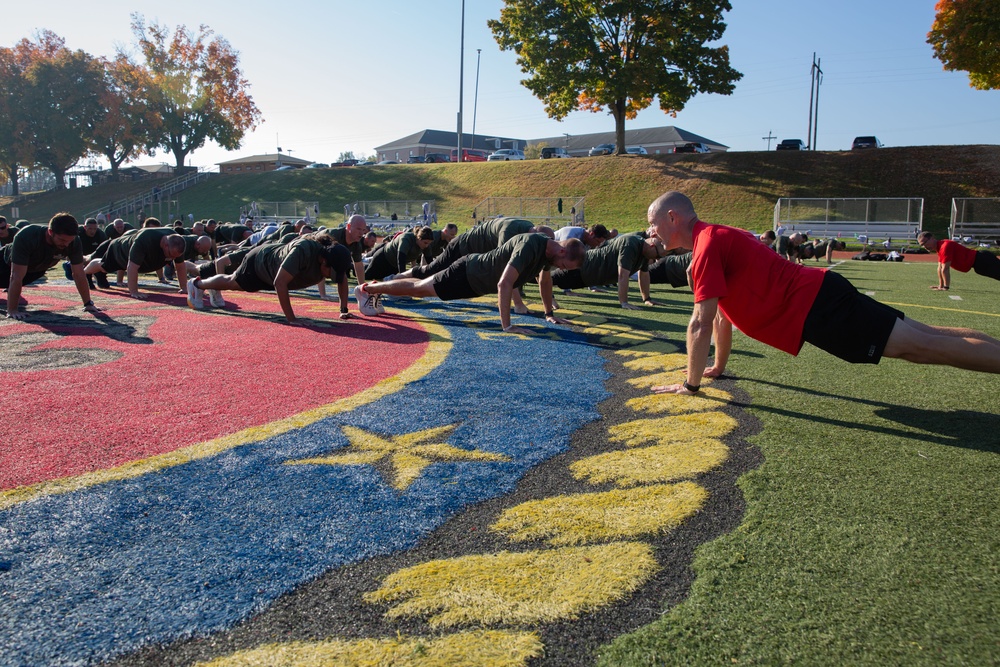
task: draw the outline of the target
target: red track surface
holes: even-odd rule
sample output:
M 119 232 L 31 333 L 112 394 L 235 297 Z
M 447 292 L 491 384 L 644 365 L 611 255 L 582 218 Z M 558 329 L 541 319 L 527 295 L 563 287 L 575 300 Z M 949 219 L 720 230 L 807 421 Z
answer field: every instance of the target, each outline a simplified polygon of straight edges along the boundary
M 20 354 L 27 369 L 41 351 L 52 349 L 102 350 L 120 358 L 97 364 L 59 370 L 15 370 L 1 373 L 6 395 L 0 429 L 0 490 L 115 466 L 170 451 L 283 418 L 352 395 L 404 370 L 425 352 L 428 337 L 418 323 L 395 317 L 338 322 L 336 304 L 292 298 L 297 315 L 330 321 L 330 327 L 293 327 L 258 317 L 260 313 L 280 313 L 274 294 L 226 296 L 233 314 L 201 313 L 185 308 L 182 295 L 159 293 L 145 302 L 94 295 L 111 322 L 138 322 L 136 338 L 129 342 L 112 339 L 82 313 L 75 289 L 47 287 L 26 289 L 30 313 L 45 310 L 61 316 L 56 324 L 43 315 L 0 327 L 0 351 L 9 361 Z M 45 340 L 28 348 L 12 344 L 25 334 L 41 335 Z

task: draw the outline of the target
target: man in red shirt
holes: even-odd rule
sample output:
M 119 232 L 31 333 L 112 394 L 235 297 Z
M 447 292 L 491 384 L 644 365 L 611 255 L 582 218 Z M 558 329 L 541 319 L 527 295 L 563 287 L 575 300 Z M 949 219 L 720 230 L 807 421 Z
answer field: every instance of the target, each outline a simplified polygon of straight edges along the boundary
M 836 272 L 789 263 L 741 229 L 700 222 L 689 199 L 680 192 L 668 192 L 652 203 L 647 213 L 651 233 L 662 239 L 667 248 L 692 248 L 691 274 L 695 303 L 687 334 L 688 363 L 685 383 L 652 388 L 659 393 L 695 394 L 700 388 L 701 377 L 722 375 L 731 348 L 732 324 L 753 338 L 796 356 L 805 341 L 852 363 L 878 363 L 881 357 L 900 358 L 916 363 L 947 365 L 984 372 L 1000 373 L 1000 341 L 976 330 L 929 326 L 906 317 L 903 313 L 858 292 L 851 283 Z M 716 336 L 715 365 L 706 367 L 714 329 Z
M 937 240 L 932 233 L 924 231 L 917 236 L 918 243 L 927 250 L 938 254 L 938 285 L 930 287 L 935 290 L 950 290 L 950 269 L 965 273 L 972 269 L 977 273 L 1000 281 L 1000 259 L 991 253 L 984 251 L 976 251 L 952 240 Z

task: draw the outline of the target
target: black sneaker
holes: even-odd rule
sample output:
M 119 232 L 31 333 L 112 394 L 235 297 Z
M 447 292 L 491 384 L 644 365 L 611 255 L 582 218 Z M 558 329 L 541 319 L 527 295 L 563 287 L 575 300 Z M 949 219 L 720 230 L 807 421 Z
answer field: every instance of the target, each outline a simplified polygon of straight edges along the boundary
M 95 274 L 97 285 L 102 289 L 110 289 L 111 286 L 106 273 L 102 272 L 99 272 Z
M 72 281 L 73 278 L 70 261 L 65 261 L 62 265 L 66 279 Z

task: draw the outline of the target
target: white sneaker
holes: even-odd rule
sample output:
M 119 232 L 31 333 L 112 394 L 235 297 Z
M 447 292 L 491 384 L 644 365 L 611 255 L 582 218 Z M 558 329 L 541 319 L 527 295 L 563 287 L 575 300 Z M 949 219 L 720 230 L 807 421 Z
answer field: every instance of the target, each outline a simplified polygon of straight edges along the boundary
M 375 309 L 378 314 L 385 314 L 385 309 L 382 304 L 383 296 L 382 294 L 375 294 L 373 300 L 373 305 Z
M 210 303 L 213 308 L 225 308 L 226 303 L 222 294 L 220 290 L 209 289 L 211 290 L 207 290 L 209 297 Z
M 366 291 L 364 290 L 363 285 L 359 285 L 354 288 L 355 297 L 358 304 L 359 311 L 364 315 L 369 316 L 379 315 L 377 310 L 374 306 L 374 297 Z
M 189 306 L 193 309 L 204 309 L 204 291 L 201 289 L 196 287 L 194 279 L 187 282 L 188 297 L 187 301 Z

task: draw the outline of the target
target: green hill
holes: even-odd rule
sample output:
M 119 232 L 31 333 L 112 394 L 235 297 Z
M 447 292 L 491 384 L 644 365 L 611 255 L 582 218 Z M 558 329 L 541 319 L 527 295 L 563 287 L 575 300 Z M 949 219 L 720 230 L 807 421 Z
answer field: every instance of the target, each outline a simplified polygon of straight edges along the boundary
M 586 197 L 586 220 L 627 231 L 644 227 L 647 204 L 664 191 L 675 189 L 691 195 L 702 219 L 752 229 L 764 229 L 771 224 L 774 205 L 779 197 L 923 197 L 925 201 L 924 226 L 939 233 L 949 225 L 951 198 L 997 196 L 1000 191 L 1000 146 L 943 146 L 896 148 L 857 152 L 738 152 L 701 155 L 676 155 L 491 163 L 404 165 L 288 171 L 245 175 L 220 175 L 179 194 L 180 210 L 200 218 L 235 219 L 241 206 L 253 201 L 319 201 L 321 223 L 341 223 L 344 205 L 359 200 L 435 200 L 440 221 L 469 226 L 473 207 L 487 197 Z M 122 184 L 38 195 L 19 202 L 21 216 L 41 223 L 60 209 L 82 214 L 122 194 Z

